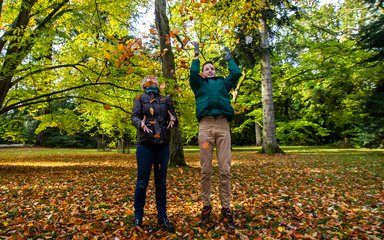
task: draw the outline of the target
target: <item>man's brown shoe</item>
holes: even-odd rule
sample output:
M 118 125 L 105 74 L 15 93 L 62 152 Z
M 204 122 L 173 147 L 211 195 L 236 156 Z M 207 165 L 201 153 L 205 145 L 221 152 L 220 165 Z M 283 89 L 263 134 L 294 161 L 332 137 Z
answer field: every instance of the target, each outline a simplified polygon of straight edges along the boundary
M 204 226 L 208 224 L 210 221 L 210 216 L 212 209 L 211 205 L 207 205 L 209 206 L 204 206 L 202 209 L 201 215 L 201 219 L 199 223 L 200 226 Z
M 229 208 L 223 208 L 222 207 L 221 212 L 223 218 L 223 222 L 225 226 L 226 227 L 231 231 L 235 230 L 235 225 L 233 217 L 233 213 L 231 209 Z

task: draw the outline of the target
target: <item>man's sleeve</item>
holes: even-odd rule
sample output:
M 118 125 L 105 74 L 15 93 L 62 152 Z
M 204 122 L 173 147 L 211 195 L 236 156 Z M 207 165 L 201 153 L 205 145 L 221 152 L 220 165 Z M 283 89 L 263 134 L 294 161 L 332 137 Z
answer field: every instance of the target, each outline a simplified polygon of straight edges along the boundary
M 200 61 L 199 59 L 195 59 L 191 61 L 193 62 L 192 63 L 190 69 L 190 73 L 189 82 L 192 89 L 195 93 L 199 88 L 200 86 L 202 81 L 199 75 L 200 69 Z
M 224 82 L 228 91 L 235 87 L 238 81 L 242 75 L 240 68 L 238 67 L 233 58 L 232 58 L 228 60 L 228 69 L 230 73 L 227 77 L 224 78 Z

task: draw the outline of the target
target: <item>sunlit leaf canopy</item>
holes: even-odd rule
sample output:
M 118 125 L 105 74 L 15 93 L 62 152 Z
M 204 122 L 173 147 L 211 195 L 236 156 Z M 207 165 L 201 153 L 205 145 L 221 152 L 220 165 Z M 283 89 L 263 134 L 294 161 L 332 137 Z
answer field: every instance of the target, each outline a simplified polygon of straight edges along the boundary
M 174 52 L 176 65 L 174 81 L 162 77 L 160 55 L 158 38 L 152 10 L 145 11 L 152 1 L 31 1 L 3 1 L 1 11 L 1 51 L 0 60 L 2 77 L 8 73 L 12 74 L 11 85 L 2 102 L 0 112 L 8 114 L 5 119 L 13 114 L 30 115 L 42 122 L 37 132 L 44 131 L 44 126 L 57 126 L 64 133 L 72 134 L 80 129 L 110 135 L 134 132 L 129 123 L 129 115 L 133 99 L 140 91 L 139 82 L 147 74 L 159 75 L 161 84 L 166 83 L 161 93 L 169 95 L 179 104 L 178 112 L 184 139 L 187 143 L 195 141 L 197 136 L 197 123 L 194 113 L 194 97 L 188 85 L 189 66 L 193 56 L 191 41 L 199 41 L 202 61 L 214 61 L 219 75 L 227 75 L 226 63 L 222 59 L 224 46 L 228 46 L 244 74 L 233 94 L 233 104 L 236 114 L 232 126 L 234 130 L 234 142 L 241 144 L 254 142 L 254 126 L 258 123 L 262 128 L 260 54 L 258 26 L 260 18 L 265 18 L 270 30 L 271 67 L 278 134 L 279 141 L 285 144 L 308 142 L 322 144 L 347 138 L 359 138 L 361 143 L 369 141 L 360 134 L 367 130 L 364 122 L 371 118 L 372 126 L 377 122 L 365 108 L 367 102 L 375 102 L 380 90 L 382 63 L 376 62 L 368 63 L 364 61 L 374 56 L 374 49 L 361 49 L 356 39 L 362 26 L 376 21 L 381 14 L 378 3 L 346 0 L 336 6 L 331 4 L 320 5 L 318 1 L 181 1 L 168 1 L 166 7 L 170 22 L 168 40 L 173 47 L 166 50 Z M 26 28 L 14 28 L 21 7 L 33 3 Z M 139 27 L 143 14 L 150 20 L 151 28 L 142 36 L 132 26 Z M 0 128 L 13 136 L 6 139 L 25 141 L 17 131 L 12 130 L 4 121 Z M 42 28 L 38 28 L 56 7 L 56 12 Z M 298 132 L 296 140 L 287 135 L 293 130 Z M 72 122 L 80 124 L 81 128 L 70 126 Z M 379 133 L 376 128 L 367 135 Z M 23 120 L 17 123 L 21 130 Z M 17 63 L 11 66 L 12 58 Z M 76 113 L 69 115 L 68 109 Z M 54 101 L 67 102 L 62 104 Z
M 24 42 L 33 41 L 33 46 L 18 68 L 14 80 L 15 87 L 24 92 L 14 91 L 15 96 L 23 96 L 28 93 L 34 94 L 46 91 L 56 91 L 77 85 L 101 82 L 118 83 L 123 82 L 122 86 L 127 88 L 134 87 L 137 82 L 132 81 L 132 76 L 125 74 L 136 62 L 137 68 L 136 73 L 143 75 L 150 65 L 145 64 L 145 56 L 138 50 L 143 48 L 139 39 L 131 39 L 130 34 L 130 26 L 138 4 L 134 1 L 127 2 L 115 1 L 36 1 L 30 13 L 31 17 L 20 42 L 21 47 Z M 3 7 L 2 24 L 1 28 L 5 31 L 10 31 L 15 15 L 22 5 L 21 1 L 13 2 L 4 1 Z M 60 11 L 46 28 L 36 31 L 40 21 L 45 20 L 53 8 L 58 4 L 62 4 Z M 2 61 L 10 57 L 3 50 Z M 8 41 L 16 36 L 11 36 L 3 38 Z M 52 71 L 45 71 L 52 67 Z M 105 91 L 99 91 L 101 95 Z M 9 45 L 5 48 L 13 47 Z M 135 55 L 131 54 L 135 50 Z M 141 62 L 137 64 L 139 58 Z M 15 98 L 10 95 L 10 99 Z M 122 60 L 130 60 L 125 62 Z
M 112 109 L 111 105 L 116 107 L 111 111 L 126 120 L 133 97 L 138 93 L 140 79 L 147 74 L 156 72 L 160 65 L 157 61 L 153 61 L 145 51 L 140 39 L 131 36 L 132 23 L 137 16 L 137 10 L 139 6 L 145 6 L 146 2 L 140 1 L 122 2 L 118 1 L 46 1 L 5 1 L 2 6 L 1 27 L 3 33 L 2 42 L 4 47 L 1 57 L 1 63 L 5 66 L 5 62 L 9 59 L 18 59 L 23 55 L 20 64 L 14 69 L 14 73 L 6 100 L 2 105 L 3 109 L 33 104 L 28 110 L 33 113 L 49 112 L 53 101 L 63 99 L 76 104 L 78 112 L 88 112 L 93 116 L 103 117 L 98 114 Z M 33 4 L 28 15 L 29 19 L 28 24 L 22 28 L 14 28 L 13 23 L 26 3 Z M 39 120 L 47 119 L 47 126 L 58 126 L 71 133 L 70 129 L 65 127 L 59 117 L 39 117 Z M 53 17 L 49 16 L 55 8 L 59 9 Z M 46 20 L 51 20 L 44 27 L 38 28 Z M 19 50 L 12 53 L 13 46 Z M 109 113 L 110 118 L 116 118 Z M 66 118 L 71 119 L 71 113 Z M 89 104 L 93 102 L 98 104 Z

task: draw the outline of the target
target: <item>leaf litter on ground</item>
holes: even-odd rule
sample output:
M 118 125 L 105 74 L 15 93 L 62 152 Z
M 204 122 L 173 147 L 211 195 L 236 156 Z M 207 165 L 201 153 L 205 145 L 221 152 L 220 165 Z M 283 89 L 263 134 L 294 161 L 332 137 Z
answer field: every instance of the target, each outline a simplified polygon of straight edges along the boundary
M 232 163 L 232 202 L 237 229 L 233 232 L 228 232 L 221 221 L 218 188 L 219 181 L 217 163 L 215 158 L 212 182 L 212 226 L 208 228 L 199 227 L 198 223 L 201 209 L 199 155 L 192 152 L 186 154 L 187 167 L 169 169 L 167 180 L 169 218 L 177 226 L 176 233 L 172 234 L 164 231 L 157 225 L 153 176 L 147 191 L 147 199 L 143 228 L 135 228 L 132 221 L 133 215 L 133 199 L 136 175 L 136 163 L 134 154 L 109 153 L 105 154 L 81 153 L 40 154 L 37 148 L 33 154 L 7 154 L 7 150 L 1 150 L 0 163 L 0 238 L 5 239 L 182 239 L 382 239 L 384 235 L 383 195 L 384 152 L 345 154 L 324 153 L 302 154 L 298 153 L 274 156 L 263 155 L 253 152 L 234 152 Z

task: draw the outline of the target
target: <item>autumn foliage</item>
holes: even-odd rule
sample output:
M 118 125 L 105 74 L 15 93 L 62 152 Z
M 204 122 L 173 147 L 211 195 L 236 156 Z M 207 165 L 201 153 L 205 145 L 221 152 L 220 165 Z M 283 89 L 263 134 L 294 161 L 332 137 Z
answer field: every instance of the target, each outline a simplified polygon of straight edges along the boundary
M 383 215 L 383 174 L 384 151 L 326 153 L 289 154 L 278 156 L 268 156 L 250 152 L 234 152 L 232 172 L 233 198 L 233 206 L 237 228 L 235 233 L 226 232 L 220 220 L 220 209 L 217 188 L 218 184 L 217 167 L 214 168 L 213 189 L 213 216 L 215 223 L 210 230 L 197 226 L 201 207 L 199 191 L 199 157 L 197 152 L 186 153 L 186 160 L 189 166 L 184 168 L 170 168 L 168 175 L 168 211 L 170 219 L 177 227 L 176 234 L 170 234 L 159 229 L 156 222 L 156 211 L 154 201 L 154 189 L 152 179 L 149 187 L 143 229 L 133 228 L 132 222 L 133 210 L 133 197 L 136 173 L 135 155 L 89 151 L 56 150 L 55 152 L 45 149 L 0 149 L 0 238 L 5 239 L 51 239 L 163 239 L 379 239 L 384 236 Z

